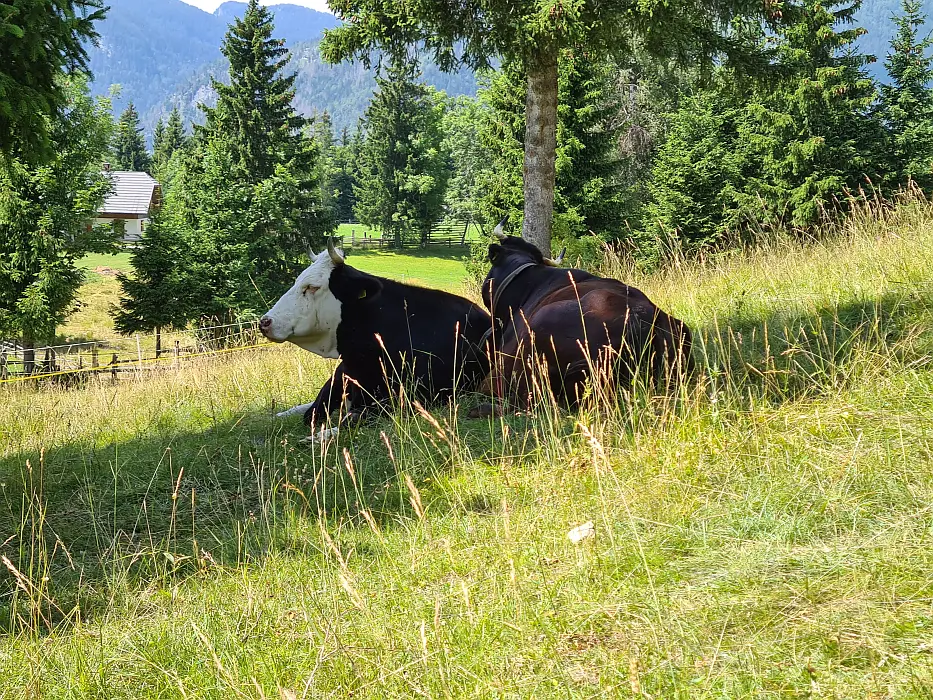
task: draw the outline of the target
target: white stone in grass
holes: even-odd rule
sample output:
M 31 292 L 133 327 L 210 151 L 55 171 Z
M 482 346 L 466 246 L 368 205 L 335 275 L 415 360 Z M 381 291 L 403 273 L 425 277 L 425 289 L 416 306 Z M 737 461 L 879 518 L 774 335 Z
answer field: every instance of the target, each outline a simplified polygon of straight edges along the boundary
M 578 544 L 586 540 L 595 536 L 595 524 L 591 521 L 588 522 L 573 528 L 566 534 L 573 544 Z

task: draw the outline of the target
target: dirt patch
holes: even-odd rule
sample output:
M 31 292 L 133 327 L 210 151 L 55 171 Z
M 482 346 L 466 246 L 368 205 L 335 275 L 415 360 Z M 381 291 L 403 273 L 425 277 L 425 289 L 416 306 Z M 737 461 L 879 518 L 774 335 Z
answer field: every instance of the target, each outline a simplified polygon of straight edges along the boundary
M 99 266 L 94 269 L 94 272 L 103 276 L 115 277 L 119 271 L 107 266 Z

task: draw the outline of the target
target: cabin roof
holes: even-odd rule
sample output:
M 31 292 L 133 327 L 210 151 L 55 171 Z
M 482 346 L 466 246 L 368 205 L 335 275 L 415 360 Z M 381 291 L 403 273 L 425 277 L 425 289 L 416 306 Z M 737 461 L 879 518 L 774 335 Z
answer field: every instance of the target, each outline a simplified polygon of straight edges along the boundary
M 113 183 L 113 189 L 111 193 L 106 199 L 100 211 L 99 216 L 116 218 L 121 215 L 143 218 L 148 217 L 151 208 L 160 204 L 161 200 L 161 188 L 158 182 L 145 172 L 127 171 L 105 171 L 104 175 L 110 177 Z

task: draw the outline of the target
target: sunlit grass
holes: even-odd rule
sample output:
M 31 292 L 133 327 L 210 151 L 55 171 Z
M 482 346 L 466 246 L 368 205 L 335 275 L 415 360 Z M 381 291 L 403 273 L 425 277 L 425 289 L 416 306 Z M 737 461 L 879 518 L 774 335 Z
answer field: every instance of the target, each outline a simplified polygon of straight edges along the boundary
M 310 400 L 333 364 L 286 346 L 187 365 L 144 381 L 93 384 L 79 391 L 4 389 L 0 417 L 0 572 L 0 676 L 9 697 L 571 697 L 928 697 L 933 691 L 933 555 L 927 541 L 933 521 L 933 369 L 931 365 L 933 215 L 919 203 L 884 219 L 856 219 L 832 241 L 804 247 L 783 243 L 642 278 L 616 260 L 613 273 L 636 284 L 695 328 L 698 375 L 670 398 L 638 391 L 593 401 L 572 416 L 541 400 L 536 416 L 473 421 L 464 418 L 472 400 L 425 415 L 412 406 L 318 447 L 296 449 L 301 423 L 271 417 L 281 406 Z M 595 536 L 573 545 L 567 530 L 592 520 Z

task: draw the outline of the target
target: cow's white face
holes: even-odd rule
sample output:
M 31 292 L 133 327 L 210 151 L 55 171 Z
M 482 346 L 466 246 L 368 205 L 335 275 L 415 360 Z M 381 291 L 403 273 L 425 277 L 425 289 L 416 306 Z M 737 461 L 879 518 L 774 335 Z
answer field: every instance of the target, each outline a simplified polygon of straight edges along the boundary
M 333 294 L 329 285 L 335 263 L 326 250 L 316 256 L 313 263 L 300 274 L 292 288 L 284 294 L 260 321 L 260 331 L 270 340 L 278 343 L 288 341 L 323 357 L 338 358 L 336 331 L 341 319 L 342 303 Z

